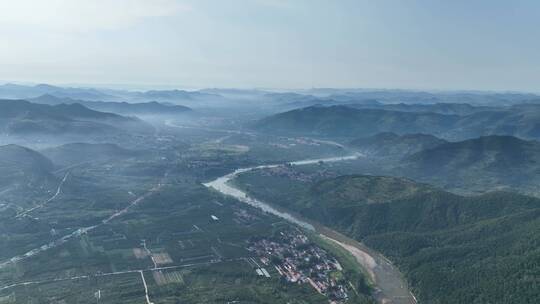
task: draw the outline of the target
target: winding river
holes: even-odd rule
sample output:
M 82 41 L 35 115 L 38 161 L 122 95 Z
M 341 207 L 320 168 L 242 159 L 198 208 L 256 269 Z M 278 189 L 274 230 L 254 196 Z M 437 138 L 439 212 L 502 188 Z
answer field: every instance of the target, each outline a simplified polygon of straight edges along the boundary
M 369 276 L 376 289 L 374 295 L 378 302 L 384 304 L 413 304 L 417 303 L 416 299 L 412 293 L 408 289 L 407 284 L 403 276 L 398 270 L 390 261 L 380 254 L 368 248 L 364 245 L 333 230 L 319 224 L 303 218 L 284 209 L 256 199 L 249 196 L 243 191 L 233 186 L 230 182 L 232 180 L 240 174 L 257 169 L 275 168 L 284 164 L 274 164 L 272 165 L 264 165 L 238 169 L 231 173 L 204 184 L 204 186 L 215 190 L 225 195 L 231 196 L 242 202 L 277 216 L 313 232 L 317 233 L 323 238 L 340 246 L 353 255 Z M 352 154 L 354 155 L 317 159 L 313 159 L 291 162 L 292 165 L 304 165 L 315 164 L 319 162 L 335 162 L 353 160 L 363 156 L 361 154 Z

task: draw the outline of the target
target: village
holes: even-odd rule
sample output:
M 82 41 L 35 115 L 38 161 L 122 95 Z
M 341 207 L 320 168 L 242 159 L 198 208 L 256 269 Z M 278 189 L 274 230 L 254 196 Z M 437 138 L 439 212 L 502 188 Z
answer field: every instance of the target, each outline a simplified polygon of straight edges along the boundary
M 295 284 L 308 284 L 321 294 L 327 297 L 332 304 L 343 303 L 348 299 L 347 289 L 341 274 L 342 268 L 338 261 L 321 248 L 311 242 L 305 235 L 298 231 L 288 231 L 286 232 L 279 232 L 275 237 L 252 240 L 249 245 L 248 249 L 256 254 L 264 266 L 269 267 L 274 267 L 277 271 L 287 282 Z

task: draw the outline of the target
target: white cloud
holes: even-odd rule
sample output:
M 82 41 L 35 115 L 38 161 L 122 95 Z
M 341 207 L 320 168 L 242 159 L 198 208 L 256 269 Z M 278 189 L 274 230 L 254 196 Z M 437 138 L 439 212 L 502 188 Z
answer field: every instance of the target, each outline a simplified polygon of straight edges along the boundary
M 0 26 L 23 27 L 38 27 L 42 29 L 66 32 L 100 30 L 112 30 L 126 28 L 139 22 L 145 18 L 171 16 L 183 11 L 189 11 L 191 7 L 174 0 L 0 0 Z

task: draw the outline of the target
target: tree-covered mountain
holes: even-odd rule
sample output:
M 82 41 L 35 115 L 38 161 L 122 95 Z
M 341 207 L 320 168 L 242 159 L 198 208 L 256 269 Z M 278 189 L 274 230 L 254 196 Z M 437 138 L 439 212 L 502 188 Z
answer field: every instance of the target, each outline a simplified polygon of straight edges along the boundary
M 126 117 L 111 113 L 101 112 L 89 109 L 79 104 L 61 104 L 53 106 L 40 104 L 36 104 L 21 100 L 0 100 L 0 127 L 1 133 L 22 135 L 27 134 L 108 134 L 121 132 L 121 130 L 128 130 L 138 132 L 150 132 L 150 126 L 136 118 Z
M 428 134 L 411 134 L 399 135 L 390 132 L 386 132 L 367 137 L 358 138 L 350 142 L 350 146 L 360 149 L 365 155 L 376 157 L 390 157 L 401 158 L 423 150 L 429 149 L 448 142 L 444 140 Z
M 540 282 L 531 278 L 540 270 L 538 259 L 540 255 L 540 200 L 509 193 L 494 193 L 473 197 L 458 196 L 426 186 L 388 177 L 347 176 L 321 182 L 313 186 L 303 200 L 305 205 L 309 201 L 312 205 L 305 209 L 298 209 L 301 213 L 334 226 L 378 249 L 397 262 L 405 272 L 420 299 L 428 303 L 532 303 L 540 299 L 540 294 L 537 289 Z
M 172 101 L 190 100 L 199 99 L 212 98 L 216 98 L 220 97 L 219 95 L 196 91 L 174 90 L 151 90 L 149 91 L 141 92 L 134 94 L 137 98 L 150 99 Z
M 146 103 L 150 100 L 160 102 L 166 102 L 176 104 L 187 104 L 192 105 L 205 104 L 209 101 L 223 102 L 224 100 L 220 95 L 202 91 L 170 90 L 135 91 L 114 89 L 74 87 L 62 87 L 45 84 L 29 85 L 12 84 L 11 83 L 0 85 L 0 99 L 23 99 L 25 100 L 37 98 L 43 95 L 49 95 L 58 98 L 65 98 L 79 101 L 116 102 Z
M 427 112 L 450 115 L 467 115 L 478 112 L 483 111 L 500 110 L 506 108 L 501 106 L 474 105 L 466 103 L 402 103 L 385 103 L 381 102 L 376 99 L 363 99 L 351 98 L 347 95 L 333 95 L 326 97 L 320 97 L 295 93 L 269 93 L 262 96 L 260 99 L 266 102 L 272 102 L 281 106 L 284 110 L 289 109 L 296 109 L 313 106 L 329 106 L 342 105 L 357 109 L 375 109 L 405 112 Z
M 0 146 L 0 187 L 2 187 L 16 183 L 32 183 L 40 180 L 52 178 L 51 171 L 53 170 L 54 166 L 51 160 L 38 152 L 21 146 L 11 144 Z
M 54 168 L 53 162 L 46 157 L 38 152 L 25 147 L 11 144 L 8 145 L 0 146 L 0 161 L 2 169 L 2 176 L 9 172 L 24 171 L 49 172 Z
M 95 101 L 77 100 L 69 98 L 62 98 L 54 96 L 55 95 L 46 94 L 30 100 L 32 102 L 51 105 L 68 104 L 75 104 L 75 103 L 83 105 L 88 108 L 98 111 L 115 113 L 125 115 L 173 115 L 191 111 L 190 107 L 161 103 L 153 101 L 149 102 L 132 103 L 122 102 L 115 102 Z
M 253 127 L 260 131 L 281 134 L 296 134 L 328 137 L 332 136 L 345 137 L 360 137 L 369 136 L 383 132 L 392 132 L 400 134 L 413 133 L 421 133 L 429 129 L 431 134 L 439 134 L 452 127 L 458 116 L 446 115 L 434 113 L 424 113 L 391 111 L 376 109 L 356 109 L 345 106 L 314 106 L 281 113 L 268 117 L 256 122 Z
M 359 100 L 373 99 L 385 104 L 394 104 L 398 103 L 415 104 L 457 103 L 466 103 L 474 105 L 480 105 L 495 106 L 519 104 L 533 101 L 538 102 L 540 98 L 538 95 L 529 93 L 501 92 L 458 91 L 436 92 L 391 89 L 383 90 L 361 89 L 344 89 L 322 88 L 316 88 L 310 90 L 304 91 L 305 94 L 311 94 L 320 97 L 352 101 Z
M 396 263 L 404 273 L 421 303 L 537 303 L 540 299 L 540 282 L 537 275 L 540 271 L 540 199 L 507 192 L 497 192 L 476 196 L 462 196 L 443 191 L 434 187 L 399 178 L 353 175 L 327 179 L 318 182 L 306 183 L 282 175 L 278 177 L 250 171 L 240 176 L 236 182 L 253 196 L 267 201 L 276 203 L 334 228 L 379 250 Z
M 527 139 L 540 139 L 540 105 L 536 104 L 520 104 L 514 106 L 495 111 L 483 111 L 474 113 L 463 117 L 456 121 L 452 129 L 446 132 L 446 136 L 458 138 L 472 138 L 484 135 L 511 135 Z
M 532 104 L 521 104 L 513 106 L 497 108 L 475 112 L 467 115 L 443 114 L 434 112 L 416 111 L 404 111 L 364 108 L 360 109 L 349 106 L 314 106 L 285 112 L 270 116 L 254 123 L 252 127 L 260 131 L 278 134 L 285 134 L 330 137 L 365 137 L 384 132 L 391 132 L 399 134 L 416 133 L 424 133 L 434 135 L 445 139 L 460 140 L 486 135 L 511 135 L 529 139 L 540 139 L 540 105 Z
M 12 84 L 8 84 L 0 85 L 0 98 L 11 99 L 21 99 L 34 98 L 41 95 L 50 94 L 62 98 L 66 97 L 78 99 L 93 100 L 107 100 L 113 98 L 111 95 L 92 88 L 67 88 L 45 84 L 40 84 L 32 86 L 24 85 Z
M 537 193 L 540 180 L 540 142 L 523 140 L 510 136 L 485 136 L 479 138 L 457 142 L 450 142 L 438 145 L 432 148 L 420 151 L 405 158 L 398 169 L 403 175 L 453 188 L 473 189 L 478 185 L 485 189 L 488 188 L 517 189 L 532 193 Z
M 414 103 L 410 104 L 401 103 L 395 104 L 390 104 L 374 103 L 370 104 L 362 103 L 344 104 L 353 108 L 362 109 L 368 108 L 377 109 L 381 109 L 394 111 L 411 112 L 429 112 L 450 115 L 467 115 L 478 112 L 496 110 L 504 110 L 504 107 L 484 106 L 477 106 L 465 103 L 446 103 L 424 104 L 418 104 Z

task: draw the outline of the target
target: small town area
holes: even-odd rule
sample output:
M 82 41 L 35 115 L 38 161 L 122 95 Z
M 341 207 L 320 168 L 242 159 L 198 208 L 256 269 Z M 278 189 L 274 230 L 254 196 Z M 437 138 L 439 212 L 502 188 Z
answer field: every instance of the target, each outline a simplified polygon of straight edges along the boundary
M 316 291 L 328 298 L 330 303 L 344 303 L 348 298 L 346 282 L 343 278 L 342 272 L 342 268 L 339 262 L 327 252 L 309 240 L 307 236 L 297 230 L 291 231 L 280 232 L 271 238 L 267 238 L 251 239 L 248 249 L 256 254 L 264 266 L 269 267 L 273 267 L 282 277 L 286 281 L 293 284 L 308 284 L 313 287 Z

